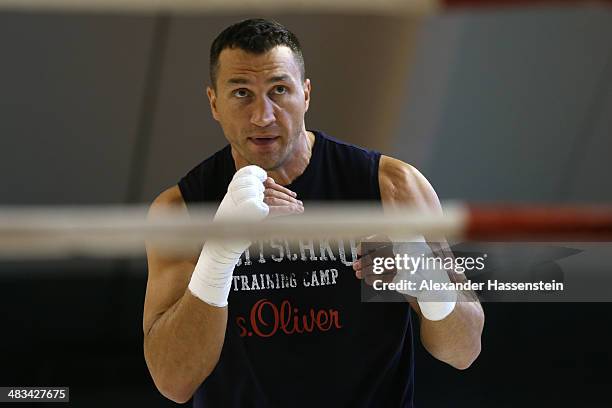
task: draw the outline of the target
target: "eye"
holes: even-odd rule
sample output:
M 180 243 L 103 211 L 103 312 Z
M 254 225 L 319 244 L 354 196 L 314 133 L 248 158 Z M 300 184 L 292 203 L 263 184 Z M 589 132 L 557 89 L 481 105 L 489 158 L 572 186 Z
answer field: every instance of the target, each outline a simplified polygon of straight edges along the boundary
M 287 93 L 287 89 L 285 86 L 281 85 L 278 85 L 274 87 L 274 93 L 278 95 L 281 95 Z
M 245 88 L 241 88 L 233 91 L 233 96 L 237 97 L 238 98 L 244 98 L 248 96 L 249 95 L 248 90 L 244 89 Z

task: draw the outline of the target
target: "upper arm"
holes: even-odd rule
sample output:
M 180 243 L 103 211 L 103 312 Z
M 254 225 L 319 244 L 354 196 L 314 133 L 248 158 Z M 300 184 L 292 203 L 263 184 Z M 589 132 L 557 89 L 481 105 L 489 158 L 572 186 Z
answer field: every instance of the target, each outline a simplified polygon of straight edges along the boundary
M 392 209 L 400 207 L 413 207 L 419 211 L 432 212 L 440 214 L 442 211 L 438 197 L 434 189 L 424 176 L 414 167 L 402 161 L 383 155 L 380 160 L 379 169 L 379 181 L 381 197 L 384 209 Z
M 402 161 L 383 155 L 380 160 L 379 167 L 379 181 L 382 204 L 385 211 L 405 208 L 437 214 L 441 214 L 442 210 L 438 196 L 429 182 L 416 168 Z M 434 253 L 445 253 L 448 248 L 445 238 L 425 236 L 428 244 Z M 422 316 L 417 302 L 413 301 L 409 303 L 418 315 Z
M 165 254 L 162 248 L 157 248 L 147 241 L 146 246 L 148 269 L 148 276 L 144 308 L 143 327 L 145 335 L 147 334 L 157 319 L 183 296 L 196 263 L 199 252 L 194 248 L 193 254 L 180 256 Z M 148 217 L 154 217 L 169 208 L 178 209 L 187 213 L 187 208 L 177 185 L 173 186 L 160 194 L 152 203 L 149 210 Z

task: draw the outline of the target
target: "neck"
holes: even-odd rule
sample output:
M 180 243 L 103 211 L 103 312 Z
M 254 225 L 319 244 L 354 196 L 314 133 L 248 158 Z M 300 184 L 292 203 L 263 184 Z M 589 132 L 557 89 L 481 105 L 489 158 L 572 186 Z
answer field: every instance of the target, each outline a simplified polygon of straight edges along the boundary
M 276 183 L 282 185 L 287 185 L 291 183 L 304 172 L 310 161 L 312 153 L 312 149 L 315 139 L 315 135 L 311 132 L 303 130 L 300 135 L 288 158 L 281 166 L 267 171 L 269 177 L 273 178 Z M 232 153 L 237 169 L 249 164 L 240 159 L 232 148 Z
M 268 171 L 268 176 L 273 178 L 275 182 L 281 185 L 287 185 L 289 184 L 303 173 L 308 165 L 312 154 L 312 147 L 314 143 L 314 135 L 310 132 L 304 131 L 296 142 L 296 144 L 287 160 L 279 167 Z

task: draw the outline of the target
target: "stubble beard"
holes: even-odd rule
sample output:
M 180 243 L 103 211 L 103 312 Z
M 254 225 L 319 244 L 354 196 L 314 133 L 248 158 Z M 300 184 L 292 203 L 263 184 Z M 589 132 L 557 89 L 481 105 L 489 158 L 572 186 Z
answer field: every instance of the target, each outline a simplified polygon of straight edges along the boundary
M 284 165 L 297 148 L 297 144 L 300 143 L 300 131 L 298 131 L 289 139 L 289 143 L 278 153 L 280 153 L 274 164 L 263 168 L 267 171 L 273 171 L 278 169 Z
M 295 150 L 298 142 L 300 142 L 299 137 L 300 132 L 298 130 L 297 134 L 292 137 L 287 145 L 281 147 L 278 151 L 273 154 L 273 158 L 271 155 L 257 155 L 253 154 L 252 160 L 246 160 L 251 164 L 257 165 L 267 171 L 273 171 L 278 169 L 284 165 Z
M 237 149 L 239 156 L 249 165 L 256 165 L 267 171 L 270 171 L 278 168 L 285 162 L 287 155 L 287 147 L 283 148 L 279 151 L 271 153 L 257 153 L 250 150 L 248 144 L 251 143 L 247 141 L 243 147 L 243 149 Z

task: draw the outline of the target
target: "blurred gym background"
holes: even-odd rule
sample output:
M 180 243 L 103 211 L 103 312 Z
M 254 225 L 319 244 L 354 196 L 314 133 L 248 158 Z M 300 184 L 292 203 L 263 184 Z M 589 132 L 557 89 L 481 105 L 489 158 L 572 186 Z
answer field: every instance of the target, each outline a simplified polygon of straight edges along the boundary
M 612 11 L 611 2 L 449 1 L 424 13 L 322 11 L 270 13 L 210 13 L 136 12 L 0 8 L 0 205 L 147 203 L 205 158 L 226 144 L 220 129 L 212 119 L 204 89 L 208 82 L 208 51 L 214 36 L 229 24 L 251 16 L 273 17 L 295 32 L 301 40 L 313 93 L 306 126 L 410 162 L 425 174 L 443 200 L 584 203 L 612 203 Z M 100 407 L 112 404 L 155 407 L 176 406 L 157 392 L 148 373 L 142 351 L 142 310 L 146 278 L 145 257 L 136 259 L 75 259 L 0 263 L 0 314 L 3 324 L 0 339 L 0 386 L 70 386 L 72 406 Z M 456 371 L 434 360 L 421 347 L 417 350 L 416 399 L 420 407 L 533 407 L 561 406 L 610 407 L 612 378 L 612 305 L 584 303 L 558 304 L 485 304 L 486 322 L 481 356 L 468 371 Z M 321 373 L 321 382 L 343 381 Z

